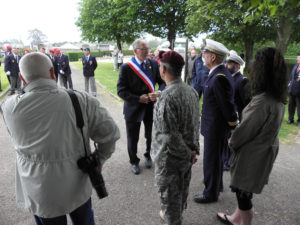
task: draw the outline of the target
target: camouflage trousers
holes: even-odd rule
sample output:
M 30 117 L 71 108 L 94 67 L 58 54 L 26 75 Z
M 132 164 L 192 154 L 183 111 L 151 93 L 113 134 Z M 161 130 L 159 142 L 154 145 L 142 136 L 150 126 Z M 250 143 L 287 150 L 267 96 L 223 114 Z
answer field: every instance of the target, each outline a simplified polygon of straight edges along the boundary
M 189 191 L 189 186 L 191 178 L 191 165 L 187 170 L 183 172 L 177 170 L 171 171 L 167 171 L 162 175 L 160 172 L 159 182 L 156 183 L 159 189 L 160 201 L 161 205 L 161 209 L 164 215 L 165 222 L 169 225 L 182 225 L 182 214 L 183 210 L 187 208 L 187 199 Z

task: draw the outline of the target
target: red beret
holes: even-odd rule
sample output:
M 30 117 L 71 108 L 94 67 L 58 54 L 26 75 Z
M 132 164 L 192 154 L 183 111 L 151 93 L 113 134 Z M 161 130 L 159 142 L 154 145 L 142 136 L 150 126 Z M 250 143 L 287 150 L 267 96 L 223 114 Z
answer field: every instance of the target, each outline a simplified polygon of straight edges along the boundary
M 13 48 L 9 45 L 7 45 L 6 48 L 7 50 L 11 51 L 12 49 Z
M 57 54 L 61 52 L 60 51 L 58 48 L 54 48 L 54 52 Z
M 183 58 L 180 54 L 175 51 L 171 51 L 173 50 L 169 51 L 168 51 L 163 54 L 162 55 L 161 59 L 160 60 L 161 62 L 171 64 L 172 66 L 179 67 L 183 67 L 185 63 Z
M 52 49 L 51 49 L 48 51 L 53 53 L 56 52 Z

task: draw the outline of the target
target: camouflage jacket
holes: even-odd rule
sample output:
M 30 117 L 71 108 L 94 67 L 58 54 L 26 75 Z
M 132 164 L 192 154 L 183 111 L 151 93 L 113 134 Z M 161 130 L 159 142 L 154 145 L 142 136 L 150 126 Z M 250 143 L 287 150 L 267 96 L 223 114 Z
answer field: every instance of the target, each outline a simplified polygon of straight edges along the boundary
M 164 169 L 173 170 L 173 169 L 185 171 L 190 165 L 190 161 L 191 151 L 199 147 L 199 100 L 197 92 L 192 88 L 184 83 L 181 79 L 177 79 L 177 80 L 170 82 L 163 91 L 156 104 L 154 110 L 154 117 L 152 138 L 151 155 L 156 167 L 156 173 L 158 173 Z

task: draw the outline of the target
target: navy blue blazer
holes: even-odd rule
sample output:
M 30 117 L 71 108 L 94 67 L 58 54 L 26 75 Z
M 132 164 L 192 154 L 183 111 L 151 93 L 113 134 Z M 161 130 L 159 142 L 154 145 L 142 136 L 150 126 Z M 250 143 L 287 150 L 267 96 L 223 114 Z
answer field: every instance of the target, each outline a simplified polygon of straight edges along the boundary
M 14 76 L 16 77 L 18 76 L 20 71 L 19 68 L 19 64 L 21 57 L 22 56 L 16 56 L 17 58 L 17 60 L 13 54 L 11 54 L 5 57 L 5 72 L 10 71 L 10 76 Z
M 234 100 L 233 78 L 229 71 L 225 67 L 224 65 L 220 65 L 209 75 L 205 84 L 204 91 L 203 103 L 202 107 L 201 126 L 201 134 L 204 136 L 208 135 L 212 135 L 211 137 L 218 135 L 224 135 L 230 128 L 234 128 L 237 124 L 237 113 L 235 109 Z
M 60 72 L 60 70 L 63 70 L 65 76 L 66 75 L 70 75 L 71 73 L 71 69 L 70 69 L 68 56 L 64 54 L 62 54 L 61 57 L 57 57 L 58 72 Z
M 249 84 L 248 79 L 245 77 L 239 72 L 233 76 L 234 90 L 234 102 L 236 106 L 240 117 L 241 117 L 242 110 L 247 106 L 251 99 Z
M 96 70 L 97 66 L 97 62 L 95 57 L 91 55 L 90 54 L 88 62 L 86 59 L 86 56 L 84 56 L 82 57 L 83 71 L 84 76 L 89 77 L 94 76 L 94 71 Z
M 202 60 L 202 54 L 195 59 L 192 71 L 192 76 L 191 78 L 192 82 L 191 84 L 194 89 L 198 92 L 198 94 L 203 91 L 205 82 L 208 76 L 209 70 L 204 64 Z
M 289 89 L 288 90 L 289 94 L 295 96 L 300 96 L 300 69 L 297 73 L 297 69 L 300 64 L 296 64 L 293 68 L 290 75 Z
M 140 103 L 139 99 L 141 95 L 150 93 L 150 90 L 146 84 L 142 80 L 130 67 L 127 63 L 121 65 L 119 77 L 117 84 L 117 90 L 118 94 L 124 101 L 123 113 L 126 121 L 135 122 L 140 122 L 145 119 L 148 120 L 153 120 L 153 107 L 154 103 L 153 102 L 146 104 Z M 159 90 L 163 90 L 165 86 L 165 82 L 161 79 L 159 71 L 159 65 L 155 60 L 147 59 L 146 62 L 146 71 L 151 75 L 153 80 L 155 84 L 159 84 Z

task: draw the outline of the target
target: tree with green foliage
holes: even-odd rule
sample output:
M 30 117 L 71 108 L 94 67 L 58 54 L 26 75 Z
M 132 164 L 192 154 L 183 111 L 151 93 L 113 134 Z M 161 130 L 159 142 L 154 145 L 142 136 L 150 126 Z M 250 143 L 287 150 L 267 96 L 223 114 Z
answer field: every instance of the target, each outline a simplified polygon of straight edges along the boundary
M 155 36 L 162 38 L 166 38 L 170 43 L 170 48 L 174 50 L 174 46 L 175 40 L 177 35 L 182 35 L 186 34 L 185 30 L 186 24 L 185 19 L 188 11 L 186 6 L 187 4 L 187 0 L 128 0 L 131 6 L 130 7 L 138 19 L 137 22 L 140 22 L 142 26 L 142 30 Z
M 261 43 L 272 39 L 275 34 L 271 28 L 271 25 L 267 19 L 268 18 L 254 18 L 246 22 L 244 21 L 247 15 L 246 13 L 248 8 L 250 8 L 250 4 L 244 4 L 240 3 L 235 0 L 218 0 L 214 1 L 206 0 L 198 1 L 200 0 L 188 0 L 188 7 L 190 10 L 186 20 L 188 24 L 187 29 L 190 34 L 195 35 L 199 33 L 208 33 L 209 37 L 226 44 L 231 44 L 237 46 L 243 46 L 245 50 L 246 71 L 249 67 L 250 61 L 253 57 L 254 43 Z
M 247 22 L 257 18 L 267 18 L 276 34 L 274 37 L 275 45 L 284 55 L 286 51 L 288 46 L 291 41 L 300 41 L 300 36 L 299 32 L 300 26 L 300 0 L 263 0 L 265 1 L 257 0 L 237 0 L 240 4 L 244 4 L 249 5 L 247 17 L 243 21 Z
M 122 49 L 122 43 L 127 43 L 131 42 L 140 35 L 141 28 L 139 22 L 135 16 L 135 12 L 128 10 L 130 7 L 130 2 L 125 0 L 81 0 L 79 9 L 80 15 L 77 21 L 76 20 L 76 25 L 81 29 L 82 33 L 82 38 L 91 42 L 116 41 L 118 49 Z

